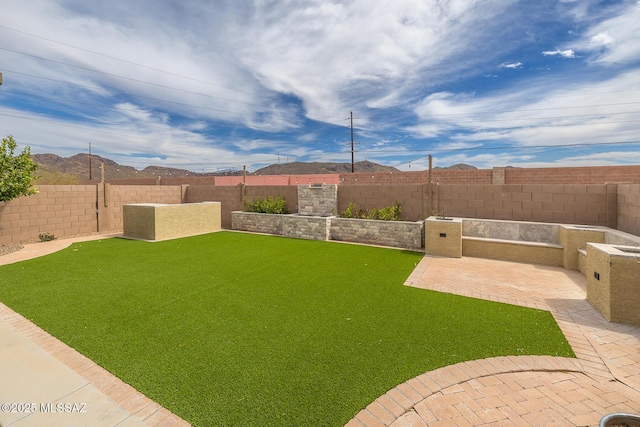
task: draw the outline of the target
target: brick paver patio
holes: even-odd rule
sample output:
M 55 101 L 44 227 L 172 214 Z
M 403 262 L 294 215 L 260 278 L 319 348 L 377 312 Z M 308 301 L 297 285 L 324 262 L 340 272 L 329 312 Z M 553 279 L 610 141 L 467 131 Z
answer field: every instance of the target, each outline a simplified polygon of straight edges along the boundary
M 376 426 L 411 427 L 430 426 L 598 426 L 601 417 L 612 412 L 640 413 L 640 328 L 607 322 L 586 300 L 586 279 L 581 273 L 558 268 L 474 258 L 451 258 L 425 257 L 407 280 L 405 285 L 546 310 L 551 312 L 576 354 L 576 359 L 544 356 L 519 356 L 501 357 L 467 362 L 430 371 L 394 388 L 371 404 L 348 423 L 348 427 Z

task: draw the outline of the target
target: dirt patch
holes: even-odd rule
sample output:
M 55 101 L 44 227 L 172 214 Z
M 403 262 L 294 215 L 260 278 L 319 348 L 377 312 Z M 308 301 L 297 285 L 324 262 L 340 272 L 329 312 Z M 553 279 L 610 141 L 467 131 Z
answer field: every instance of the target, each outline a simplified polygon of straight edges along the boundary
M 25 247 L 21 244 L 16 243 L 14 244 L 0 245 L 0 256 L 9 254 L 17 251 Z

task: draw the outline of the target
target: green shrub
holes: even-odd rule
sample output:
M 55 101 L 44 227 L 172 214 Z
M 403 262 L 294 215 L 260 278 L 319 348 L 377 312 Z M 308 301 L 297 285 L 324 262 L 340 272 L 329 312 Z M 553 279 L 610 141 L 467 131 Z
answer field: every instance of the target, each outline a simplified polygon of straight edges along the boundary
M 278 196 L 275 198 L 271 196 L 267 196 L 266 198 L 262 198 L 258 197 L 251 200 L 244 200 L 244 211 L 249 212 L 275 214 L 285 214 L 289 213 L 286 202 L 282 196 Z
M 377 219 L 383 220 L 392 221 L 400 220 L 400 216 L 402 211 L 401 204 L 397 202 L 395 204 L 378 210 L 377 213 Z
M 367 219 L 378 220 L 396 221 L 401 219 L 400 217 L 402 210 L 400 203 L 397 202 L 393 205 L 379 209 L 374 208 L 368 211 L 361 208 L 356 210 L 356 204 L 350 202 L 346 210 L 340 213 L 340 217 L 345 218 Z

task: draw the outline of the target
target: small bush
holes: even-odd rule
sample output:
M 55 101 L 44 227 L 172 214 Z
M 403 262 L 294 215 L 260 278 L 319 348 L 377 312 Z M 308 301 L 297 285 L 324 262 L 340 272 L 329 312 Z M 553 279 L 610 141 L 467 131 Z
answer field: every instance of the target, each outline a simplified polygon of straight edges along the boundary
M 53 235 L 47 232 L 45 233 L 43 233 L 39 234 L 39 238 L 41 242 L 45 242 L 54 240 L 56 237 Z
M 249 212 L 275 214 L 285 214 L 289 213 L 286 202 L 282 196 L 274 198 L 270 195 L 265 198 L 255 198 L 251 200 L 244 200 L 244 211 Z
M 349 204 L 346 210 L 340 213 L 340 217 L 345 218 L 367 219 L 378 220 L 396 221 L 401 219 L 400 217 L 402 210 L 400 203 L 397 202 L 393 205 L 379 209 L 374 208 L 368 211 L 361 208 L 356 210 L 357 206 L 353 203 Z

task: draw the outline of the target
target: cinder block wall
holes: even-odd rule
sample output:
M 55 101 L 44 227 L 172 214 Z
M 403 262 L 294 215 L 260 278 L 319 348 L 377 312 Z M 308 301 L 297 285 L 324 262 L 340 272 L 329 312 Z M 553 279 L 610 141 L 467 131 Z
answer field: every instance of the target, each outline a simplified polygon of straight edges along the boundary
M 640 236 L 640 184 L 620 184 L 617 186 L 618 218 L 618 229 L 625 232 Z
M 383 208 L 398 202 L 402 205 L 402 219 L 412 221 L 420 220 L 430 216 L 428 204 L 428 184 L 408 184 L 406 185 L 360 185 L 354 186 L 340 185 L 338 188 L 338 213 L 347 209 L 349 203 L 355 203 L 358 209 L 362 208 L 367 210 Z
M 100 231 L 117 231 L 123 229 L 123 211 L 122 206 L 126 204 L 145 203 L 155 203 L 178 204 L 182 203 L 183 197 L 183 186 L 133 185 L 123 185 L 99 184 L 98 189 L 101 199 L 98 204 L 99 209 Z
M 185 202 L 190 203 L 196 202 L 213 201 L 221 202 L 221 216 L 222 228 L 231 229 L 232 223 L 231 216 L 231 212 L 235 211 L 239 211 L 243 209 L 243 199 L 246 198 L 250 200 L 257 197 L 263 198 L 269 196 L 275 197 L 280 196 L 284 197 L 290 212 L 297 212 L 297 186 L 246 186 L 242 185 L 230 186 L 192 185 L 187 187 L 185 195 Z
M 461 185 L 438 185 L 435 198 L 437 210 L 451 216 L 527 221 L 610 226 L 609 202 L 606 185 L 535 184 L 531 185 Z
M 5 244 L 29 241 L 38 241 L 40 233 L 49 233 L 58 237 L 95 232 L 97 227 L 96 212 L 97 189 L 95 185 L 50 185 L 48 186 L 38 186 L 39 193 L 33 196 L 23 197 L 6 202 L 0 202 L 0 244 Z
M 447 184 L 596 184 L 619 183 L 640 183 L 640 165 L 630 166 L 576 167 L 556 168 L 509 168 L 497 167 L 493 169 L 466 170 L 432 169 L 432 183 Z M 428 183 L 428 171 L 404 172 L 349 173 L 340 174 L 340 183 L 344 185 L 399 184 L 417 184 Z
M 153 185 L 117 186 L 99 184 L 97 185 L 62 185 L 38 186 L 39 193 L 33 196 L 23 197 L 7 202 L 0 202 L 0 244 L 35 241 L 39 240 L 39 233 L 50 233 L 59 238 L 80 234 L 122 230 L 122 205 L 130 203 L 163 203 L 178 204 L 182 202 L 183 187 L 179 186 L 157 186 Z
M 633 166 L 612 166 L 590 167 L 543 168 L 505 168 L 505 184 L 543 184 L 552 183 L 575 184 L 595 184 L 618 183 L 640 183 L 640 166 L 637 165 Z
M 360 185 L 383 184 L 392 185 L 415 184 L 424 184 L 428 183 L 428 171 L 417 171 L 415 172 L 396 172 L 350 173 L 340 174 L 340 184 L 347 185 Z M 434 169 L 432 172 L 432 183 L 448 184 L 465 183 L 475 183 L 492 184 L 493 170 L 456 170 Z
M 50 233 L 60 237 L 86 233 L 122 230 L 122 205 L 132 203 L 171 203 L 213 201 L 222 202 L 222 228 L 231 229 L 231 211 L 242 210 L 244 197 L 284 196 L 291 212 L 298 212 L 297 186 L 224 186 L 202 185 L 178 186 L 97 184 L 93 185 L 63 185 L 39 186 L 40 194 L 0 203 L 0 244 L 30 241 L 37 241 L 40 233 Z M 632 184 L 587 185 L 579 184 L 526 184 L 522 185 L 452 184 L 432 185 L 433 205 L 436 211 L 452 216 L 610 226 L 640 236 L 640 183 Z M 356 203 L 359 208 L 368 209 L 385 207 L 397 202 L 401 203 L 405 220 L 416 221 L 429 217 L 432 213 L 429 207 L 429 188 L 428 184 L 370 185 L 339 185 L 338 190 L 338 212 L 345 210 L 349 203 Z

